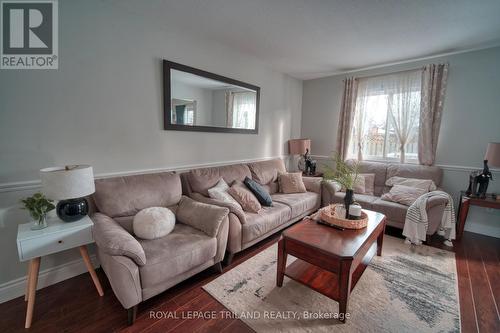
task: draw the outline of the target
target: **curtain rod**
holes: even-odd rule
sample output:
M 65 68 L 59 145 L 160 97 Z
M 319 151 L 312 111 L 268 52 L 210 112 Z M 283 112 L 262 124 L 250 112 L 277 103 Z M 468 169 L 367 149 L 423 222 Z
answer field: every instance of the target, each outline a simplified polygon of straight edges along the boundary
M 409 69 L 401 70 L 394 71 L 371 75 L 361 76 L 351 76 L 357 79 L 372 78 L 389 75 L 401 73 L 414 71 L 421 70 L 425 70 L 426 65 L 425 65 L 418 67 Z M 444 63 L 439 63 L 439 65 L 444 65 L 449 64 L 446 62 Z
M 359 76 L 354 76 L 355 79 L 374 78 L 377 77 L 390 75 L 397 74 L 414 71 L 421 70 L 425 69 L 425 66 L 420 66 L 420 67 L 409 69 L 395 71 L 382 73 L 373 75 Z

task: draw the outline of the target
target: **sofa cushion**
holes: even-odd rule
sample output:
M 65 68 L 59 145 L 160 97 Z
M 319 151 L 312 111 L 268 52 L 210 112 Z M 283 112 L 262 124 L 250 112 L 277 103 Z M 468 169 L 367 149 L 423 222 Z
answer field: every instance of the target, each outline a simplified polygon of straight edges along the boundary
M 205 233 L 194 228 L 181 223 L 177 223 L 173 231 L 166 236 L 158 239 L 150 240 L 138 240 L 144 250 L 146 257 L 146 265 L 139 267 L 142 289 L 149 287 L 187 271 L 191 268 L 204 263 L 215 257 L 217 249 L 217 242 L 216 238 L 207 236 Z
M 207 235 L 211 237 L 216 237 L 220 226 L 229 213 L 229 209 L 227 208 L 196 201 L 188 197 L 183 196 L 177 209 L 177 217 L 178 221 L 202 231 Z
M 374 195 L 374 186 L 375 174 L 369 174 L 365 173 L 367 174 L 361 174 L 364 178 L 365 184 L 364 182 L 365 188 L 365 190 L 363 194 Z
M 143 239 L 154 239 L 163 237 L 169 234 L 174 229 L 176 218 L 173 212 L 167 208 L 161 207 L 150 207 L 142 210 L 135 215 L 133 221 L 133 231 L 136 236 Z
M 400 203 L 407 206 L 411 206 L 419 197 L 428 192 L 426 189 L 419 188 L 402 185 L 394 185 L 389 192 L 382 195 L 381 198 L 383 200 L 395 202 Z
M 244 181 L 245 177 L 251 177 L 251 173 L 249 167 L 243 164 L 236 164 L 234 165 L 197 169 L 189 171 L 187 178 L 190 187 L 193 192 L 200 193 L 208 197 L 208 189 L 209 189 L 216 185 L 222 177 L 227 184 L 232 184 L 235 180 Z
M 180 179 L 178 174 L 171 172 L 163 172 L 165 173 L 146 174 L 100 179 L 95 180 L 95 192 L 93 196 L 94 201 L 99 211 L 112 218 L 116 217 L 131 216 L 135 215 L 142 209 L 150 207 L 166 207 L 175 205 L 181 200 L 182 190 Z
M 374 181 L 374 195 L 380 196 L 383 192 L 385 186 L 385 182 L 387 177 L 387 163 L 377 162 L 373 162 L 361 161 L 357 163 L 359 167 L 359 172 L 365 174 L 375 174 Z M 349 164 L 353 163 L 353 160 L 348 161 Z
M 304 213 L 312 210 L 319 209 L 321 202 L 321 198 L 320 194 L 313 192 L 303 192 L 305 193 L 282 194 L 276 194 L 272 195 L 273 201 L 285 204 L 291 208 L 291 217 L 292 219 Z
M 408 186 L 410 187 L 424 189 L 426 192 L 435 191 L 437 188 L 435 184 L 432 180 L 428 179 L 408 178 L 407 178 L 395 176 L 394 177 L 388 178 L 386 182 L 386 186 L 393 187 L 391 186 L 400 185 Z
M 372 203 L 372 207 L 371 209 L 382 214 L 386 215 L 387 219 L 401 223 L 404 223 L 408 206 L 393 202 L 389 201 L 385 201 L 379 198 Z
M 396 176 L 407 178 L 428 179 L 434 181 L 435 185 L 439 187 L 441 183 L 442 175 L 442 168 L 435 166 L 428 166 L 409 164 L 395 164 L 389 164 L 387 168 L 387 179 Z
M 261 186 L 270 194 L 278 193 L 279 191 L 279 185 L 278 181 L 277 181 L 264 185 Z
M 368 209 L 372 209 L 372 205 L 379 197 L 371 195 L 365 194 L 354 194 L 354 201 L 359 203 L 362 207 L 363 208 Z M 335 203 L 342 203 L 344 202 L 345 192 L 336 192 L 333 197 L 334 204 Z
M 248 165 L 252 174 L 252 178 L 260 184 L 262 185 L 266 185 L 272 182 L 276 182 L 278 178 L 278 173 L 286 173 L 286 169 L 284 163 L 282 159 L 274 159 L 270 160 L 262 161 L 250 163 Z
M 242 242 L 247 243 L 257 238 L 270 231 L 287 222 L 291 219 L 291 210 L 289 206 L 275 201 L 273 207 L 263 207 L 258 214 L 252 213 L 246 213 L 246 223 L 242 225 Z
M 302 179 L 302 172 L 295 172 L 291 173 L 280 173 L 278 177 L 279 185 L 279 191 L 286 194 L 297 193 L 303 193 L 307 191 L 304 183 Z
M 269 193 L 264 187 L 254 180 L 250 179 L 251 178 L 246 177 L 244 181 L 244 183 L 247 187 L 255 196 L 258 200 L 262 206 L 272 206 L 272 199 Z
M 260 211 L 262 207 L 259 201 L 251 191 L 247 188 L 245 184 L 239 181 L 235 181 L 231 187 L 229 188 L 228 193 L 240 204 L 244 211 L 248 212 L 257 213 Z
M 229 189 L 229 185 L 225 182 L 223 178 L 221 178 L 218 182 L 216 186 L 213 187 L 208 190 L 209 196 L 210 198 L 222 201 L 228 203 L 232 204 L 241 209 L 242 209 L 241 205 L 227 192 Z

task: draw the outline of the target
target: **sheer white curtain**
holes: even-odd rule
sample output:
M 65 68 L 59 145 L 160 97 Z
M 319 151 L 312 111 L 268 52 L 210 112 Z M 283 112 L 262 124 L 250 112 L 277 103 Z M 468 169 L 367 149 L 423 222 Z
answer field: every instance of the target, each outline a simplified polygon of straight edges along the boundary
M 231 124 L 233 128 L 254 129 L 255 127 L 256 98 L 256 94 L 253 92 L 230 92 L 230 102 L 226 104 L 228 104 L 228 124 Z
M 387 83 L 390 87 L 388 97 L 388 115 L 399 141 L 400 162 L 404 164 L 406 156 L 405 148 L 410 139 L 414 139 L 418 134 L 418 129 L 420 113 L 421 83 L 421 71 L 413 71 L 400 74 L 388 79 Z
M 417 70 L 386 75 L 358 79 L 358 86 L 355 112 L 348 157 L 361 160 L 365 157 L 387 159 L 398 159 L 404 163 L 409 155 L 414 159 L 418 156 L 411 150 L 410 155 L 406 149 L 410 142 L 415 144 L 418 133 L 420 106 L 421 71 Z

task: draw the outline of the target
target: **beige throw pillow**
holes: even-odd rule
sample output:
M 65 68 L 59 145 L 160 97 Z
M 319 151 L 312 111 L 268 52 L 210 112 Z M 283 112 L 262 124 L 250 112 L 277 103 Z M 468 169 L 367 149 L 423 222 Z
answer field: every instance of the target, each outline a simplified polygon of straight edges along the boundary
M 427 190 L 403 185 L 394 185 L 389 192 L 382 195 L 381 199 L 383 200 L 390 201 L 403 204 L 403 205 L 410 206 L 422 195 L 428 192 Z
M 389 178 L 386 182 L 386 186 L 402 185 L 426 190 L 427 192 L 434 191 L 438 188 L 437 187 L 433 181 L 429 179 L 424 179 L 408 178 L 396 176 Z
M 355 181 L 353 188 L 354 193 L 359 194 L 364 194 L 365 192 L 365 178 L 363 175 L 359 174 L 358 174 Z
M 240 204 L 244 211 L 255 213 L 258 213 L 262 207 L 258 200 L 252 192 L 240 181 L 235 181 L 232 185 L 227 192 Z
M 297 172 L 295 173 L 280 173 L 278 177 L 279 182 L 280 192 L 285 194 L 298 193 L 302 193 L 306 192 L 306 188 L 303 182 L 302 177 L 302 172 Z
M 358 174 L 353 190 L 355 194 L 364 194 L 373 195 L 374 193 L 374 184 L 375 174 Z M 345 188 L 342 188 L 342 191 L 345 192 Z
M 228 193 L 229 187 L 222 177 L 217 184 L 217 185 L 209 189 L 208 192 L 210 198 L 233 204 L 237 207 L 241 209 L 242 209 L 241 205 Z
M 361 174 L 364 178 L 364 187 L 365 185 L 364 193 L 362 194 L 373 195 L 374 195 L 374 188 L 375 174 L 373 173 L 368 173 L 364 174 L 365 173 Z

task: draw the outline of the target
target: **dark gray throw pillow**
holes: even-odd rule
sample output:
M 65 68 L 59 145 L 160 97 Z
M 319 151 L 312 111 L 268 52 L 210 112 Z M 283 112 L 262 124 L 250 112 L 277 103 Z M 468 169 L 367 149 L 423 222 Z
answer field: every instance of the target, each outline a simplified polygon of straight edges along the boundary
M 244 183 L 247 187 L 255 196 L 257 198 L 261 205 L 266 206 L 272 206 L 272 199 L 269 193 L 260 184 L 253 180 L 248 177 L 246 177 L 244 181 Z

